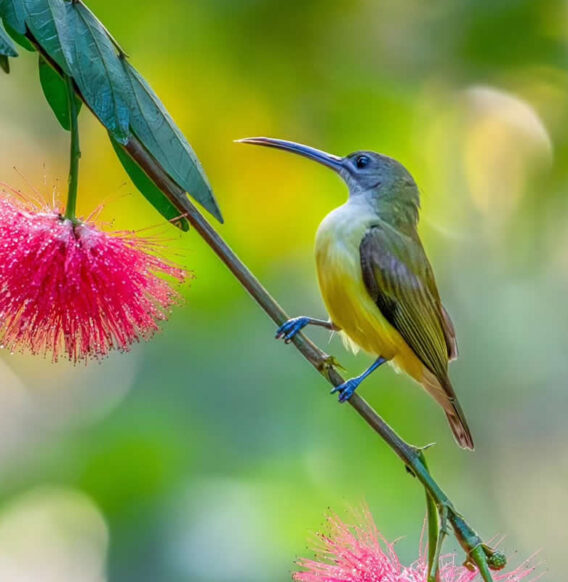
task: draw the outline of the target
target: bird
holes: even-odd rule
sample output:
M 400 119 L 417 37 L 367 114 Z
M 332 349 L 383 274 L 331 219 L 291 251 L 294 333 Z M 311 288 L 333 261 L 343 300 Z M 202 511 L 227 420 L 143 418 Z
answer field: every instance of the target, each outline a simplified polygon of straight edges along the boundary
M 315 245 L 316 269 L 321 294 L 330 320 L 301 316 L 290 319 L 277 329 L 276 337 L 288 343 L 307 325 L 314 325 L 341 332 L 348 343 L 376 357 L 371 366 L 361 374 L 334 388 L 331 393 L 338 392 L 340 403 L 349 400 L 362 381 L 387 361 L 403 371 L 421 385 L 443 409 L 458 445 L 466 449 L 474 449 L 472 435 L 448 374 L 448 364 L 458 356 L 455 328 L 442 303 L 432 268 L 418 234 L 420 196 L 418 187 L 408 170 L 396 159 L 371 151 L 357 151 L 342 158 L 296 142 L 266 137 L 243 138 L 237 142 L 274 148 L 299 155 L 319 163 L 336 172 L 348 186 L 349 196 L 345 203 L 332 211 L 323 219 L 317 231 Z

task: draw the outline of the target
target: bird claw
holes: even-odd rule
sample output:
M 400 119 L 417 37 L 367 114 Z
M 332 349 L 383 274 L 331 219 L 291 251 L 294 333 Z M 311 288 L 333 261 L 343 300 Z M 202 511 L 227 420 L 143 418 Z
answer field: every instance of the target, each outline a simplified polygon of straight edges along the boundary
M 361 382 L 358 378 L 354 378 L 347 381 L 340 385 L 333 388 L 330 393 L 333 394 L 339 392 L 338 402 L 343 403 L 350 399 L 353 394 Z
M 279 327 L 276 332 L 275 339 L 283 339 L 286 344 L 290 343 L 298 332 L 300 332 L 309 322 L 309 317 L 297 317 L 289 320 Z

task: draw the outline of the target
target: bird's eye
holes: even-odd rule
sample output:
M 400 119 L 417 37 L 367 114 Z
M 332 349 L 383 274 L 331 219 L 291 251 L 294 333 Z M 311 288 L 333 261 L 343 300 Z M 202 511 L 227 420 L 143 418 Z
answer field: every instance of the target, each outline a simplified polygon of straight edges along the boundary
M 358 155 L 355 161 L 357 168 L 361 169 L 366 167 L 370 162 L 370 160 L 369 156 L 365 155 Z

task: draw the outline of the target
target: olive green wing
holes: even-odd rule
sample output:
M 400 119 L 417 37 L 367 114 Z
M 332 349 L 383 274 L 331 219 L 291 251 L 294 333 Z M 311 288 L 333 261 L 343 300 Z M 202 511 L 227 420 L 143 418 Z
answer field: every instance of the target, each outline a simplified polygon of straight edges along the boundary
M 441 382 L 445 388 L 447 382 L 447 360 L 455 354 L 455 335 L 453 327 L 442 306 L 432 270 L 418 237 L 410 237 L 383 223 L 372 226 L 367 232 L 360 245 L 360 256 L 363 278 L 366 288 L 387 320 L 400 334 L 408 345 L 425 365 Z
M 458 355 L 458 348 L 456 336 L 454 326 L 449 314 L 445 308 L 441 303 L 442 323 L 448 349 L 448 356 L 451 361 L 457 359 Z

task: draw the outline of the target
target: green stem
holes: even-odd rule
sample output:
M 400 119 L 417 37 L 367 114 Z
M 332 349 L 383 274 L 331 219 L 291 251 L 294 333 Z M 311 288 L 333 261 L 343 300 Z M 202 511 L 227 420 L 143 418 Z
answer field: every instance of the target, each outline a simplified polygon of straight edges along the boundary
M 438 565 L 439 549 L 441 541 L 442 533 L 440 529 L 440 522 L 436 506 L 430 495 L 426 492 L 427 515 L 428 537 L 428 582 L 439 582 L 439 570 Z
M 439 582 L 439 558 L 441 547 L 446 531 L 446 524 L 447 512 L 443 511 L 439 516 L 438 508 L 434 500 L 431 496 L 428 491 L 425 491 L 427 510 L 428 544 L 428 582 Z M 420 450 L 419 456 L 422 463 L 428 471 L 428 468 L 425 457 L 424 452 Z
M 438 538 L 434 541 L 435 545 L 435 549 L 432 553 L 429 549 L 429 563 L 431 567 L 429 571 L 429 576 L 433 582 L 440 582 L 440 556 L 443 543 L 449 532 L 447 526 L 447 512 L 446 508 L 442 508 L 439 515 L 440 521 L 440 526 L 438 534 Z
M 79 160 L 81 156 L 79 141 L 78 114 L 78 110 L 72 78 L 65 74 L 65 78 L 67 89 L 67 96 L 70 119 L 70 132 L 71 136 L 70 145 L 70 162 L 67 203 L 65 211 L 65 218 L 75 222 L 76 219 L 76 207 L 78 187 L 79 167 Z

